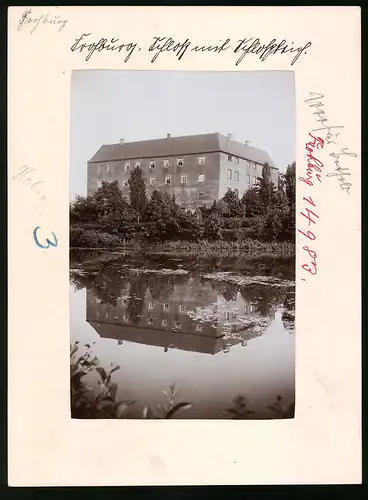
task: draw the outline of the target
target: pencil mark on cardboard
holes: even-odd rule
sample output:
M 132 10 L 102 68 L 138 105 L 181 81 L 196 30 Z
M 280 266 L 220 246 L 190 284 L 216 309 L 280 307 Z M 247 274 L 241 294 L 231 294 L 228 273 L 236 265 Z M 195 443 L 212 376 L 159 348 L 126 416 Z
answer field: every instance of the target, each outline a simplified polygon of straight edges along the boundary
M 12 177 L 13 180 L 17 180 L 24 185 L 28 186 L 33 191 L 36 196 L 38 196 L 41 201 L 46 201 L 46 197 L 43 193 L 44 189 L 40 186 L 44 184 L 44 181 L 35 179 L 33 176 L 36 171 L 36 168 L 30 168 L 25 165 L 20 168 L 18 173 Z
M 19 31 L 26 26 L 30 27 L 30 33 L 33 34 L 36 29 L 41 25 L 53 25 L 57 27 L 57 31 L 60 32 L 64 28 L 68 21 L 65 19 L 61 19 L 60 15 L 53 15 L 49 12 L 45 14 L 40 15 L 36 17 L 32 14 L 32 9 L 26 9 L 23 13 L 18 23 L 17 30 Z

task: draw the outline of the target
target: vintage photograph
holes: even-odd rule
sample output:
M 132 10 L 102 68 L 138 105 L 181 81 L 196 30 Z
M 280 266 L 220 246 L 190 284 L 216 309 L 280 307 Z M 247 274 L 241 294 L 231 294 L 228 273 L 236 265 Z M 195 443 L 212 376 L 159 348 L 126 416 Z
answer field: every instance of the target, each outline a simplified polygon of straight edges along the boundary
M 72 419 L 284 419 L 294 417 L 295 397 L 295 139 L 296 122 L 294 73 L 290 71 L 134 71 L 82 70 L 72 72 L 71 98 L 70 221 L 70 399 Z

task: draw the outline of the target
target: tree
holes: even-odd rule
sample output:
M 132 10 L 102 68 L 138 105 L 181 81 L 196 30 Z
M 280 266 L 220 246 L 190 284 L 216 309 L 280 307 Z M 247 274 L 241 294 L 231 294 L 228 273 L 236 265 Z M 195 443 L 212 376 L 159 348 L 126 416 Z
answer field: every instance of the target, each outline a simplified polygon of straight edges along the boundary
M 222 199 L 223 202 L 225 202 L 228 208 L 227 215 L 229 217 L 237 217 L 242 216 L 242 206 L 241 202 L 236 194 L 234 190 L 228 190 Z
M 127 209 L 128 205 L 124 199 L 121 191 L 118 184 L 118 180 L 113 182 L 102 182 L 102 186 L 92 195 L 92 202 L 96 205 L 99 219 L 107 217 L 117 217 L 122 216 Z
M 89 223 L 96 220 L 98 211 L 97 206 L 93 198 L 90 196 L 87 197 L 77 196 L 75 201 L 70 204 L 70 213 L 69 211 L 70 219 L 70 224 L 73 225 L 74 224 Z
M 177 217 L 179 208 L 174 202 L 172 198 L 165 192 L 154 190 L 146 208 L 145 217 L 147 223 L 145 232 L 147 239 L 158 240 L 163 240 L 172 238 L 179 233 L 180 225 Z
M 222 239 L 222 232 L 223 220 L 219 213 L 214 212 L 209 215 L 209 216 L 206 221 L 206 223 L 204 229 L 204 237 L 212 240 L 213 239 Z
M 284 177 L 285 192 L 288 199 L 289 206 L 295 208 L 296 192 L 296 164 L 294 161 L 292 164 L 287 167 Z
M 288 239 L 295 240 L 295 215 L 296 193 L 296 163 L 294 162 L 286 168 L 286 172 L 284 176 L 285 188 L 285 193 L 287 197 L 288 203 L 288 210 L 287 214 L 284 219 L 284 231 L 285 235 Z
M 241 201 L 245 209 L 245 213 L 247 217 L 253 217 L 262 214 L 262 206 L 258 191 L 256 187 L 252 187 L 246 191 L 243 196 Z
M 263 214 L 267 214 L 268 211 L 272 203 L 275 192 L 275 187 L 271 179 L 271 171 L 270 166 L 266 163 L 262 170 L 262 176 L 259 180 L 259 185 L 258 183 L 257 189 L 261 204 L 262 208 Z
M 130 204 L 132 208 L 136 211 L 139 216 L 143 216 L 147 207 L 148 202 L 146 192 L 146 187 L 144 179 L 140 167 L 136 167 L 131 173 L 128 181 L 130 189 Z

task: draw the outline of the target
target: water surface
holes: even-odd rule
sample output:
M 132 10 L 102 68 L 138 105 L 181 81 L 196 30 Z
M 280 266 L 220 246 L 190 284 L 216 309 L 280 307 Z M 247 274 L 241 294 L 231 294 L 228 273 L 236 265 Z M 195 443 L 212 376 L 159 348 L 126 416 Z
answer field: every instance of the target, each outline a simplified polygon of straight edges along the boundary
M 284 403 L 294 401 L 294 262 L 290 259 L 260 261 L 231 257 L 216 259 L 166 257 L 161 255 L 149 256 L 120 255 L 106 252 L 98 255 L 83 253 L 71 255 L 71 340 L 90 345 L 103 366 L 107 368 L 116 363 L 121 368 L 112 375 L 118 384 L 119 396 L 136 401 L 129 411 L 129 418 L 140 418 L 145 405 L 155 408 L 166 403 L 165 391 L 174 383 L 180 393 L 179 400 L 192 402 L 192 407 L 181 412 L 176 418 L 214 419 L 233 418 L 227 410 L 232 406 L 231 401 L 239 395 L 244 396 L 255 413 L 252 418 L 269 418 L 275 415 L 268 407 L 274 403 L 277 395 L 282 395 Z

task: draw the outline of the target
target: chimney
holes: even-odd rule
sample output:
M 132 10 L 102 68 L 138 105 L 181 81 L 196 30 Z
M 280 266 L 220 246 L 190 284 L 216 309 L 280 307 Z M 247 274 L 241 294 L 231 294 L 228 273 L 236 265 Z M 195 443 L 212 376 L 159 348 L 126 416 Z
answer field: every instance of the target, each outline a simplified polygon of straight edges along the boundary
M 169 133 L 167 133 L 167 139 L 170 139 L 171 138 L 171 134 Z
M 233 140 L 233 134 L 229 133 L 227 135 L 227 139 L 229 140 Z
M 124 144 L 125 141 L 124 138 L 120 138 L 120 139 L 119 143 L 120 141 L 120 145 Z
M 246 139 L 245 144 L 247 147 L 250 145 L 250 141 L 248 140 L 247 141 Z

